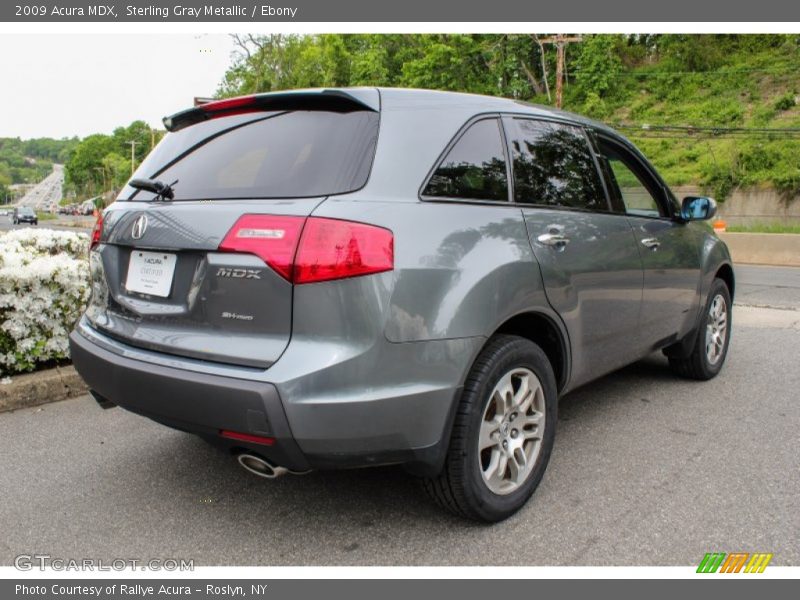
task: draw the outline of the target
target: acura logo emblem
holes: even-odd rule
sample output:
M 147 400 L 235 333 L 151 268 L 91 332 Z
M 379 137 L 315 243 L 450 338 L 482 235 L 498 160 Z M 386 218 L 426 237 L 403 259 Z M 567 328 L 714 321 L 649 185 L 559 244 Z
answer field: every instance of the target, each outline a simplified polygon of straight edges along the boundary
M 131 232 L 132 238 L 136 240 L 141 239 L 145 232 L 148 224 L 147 216 L 143 214 L 137 218 L 133 225 Z

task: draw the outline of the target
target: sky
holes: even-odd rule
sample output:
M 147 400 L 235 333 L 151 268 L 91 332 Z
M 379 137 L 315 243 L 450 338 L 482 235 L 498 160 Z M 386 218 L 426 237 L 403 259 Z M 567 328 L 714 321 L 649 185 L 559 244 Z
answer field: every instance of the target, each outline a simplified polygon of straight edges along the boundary
M 0 137 L 82 137 L 94 133 L 111 133 L 113 129 L 139 119 L 162 129 L 162 117 L 191 106 L 194 96 L 212 96 L 232 59 L 233 43 L 227 34 L 33 34 L 19 35 L 3 33 L 0 39 Z

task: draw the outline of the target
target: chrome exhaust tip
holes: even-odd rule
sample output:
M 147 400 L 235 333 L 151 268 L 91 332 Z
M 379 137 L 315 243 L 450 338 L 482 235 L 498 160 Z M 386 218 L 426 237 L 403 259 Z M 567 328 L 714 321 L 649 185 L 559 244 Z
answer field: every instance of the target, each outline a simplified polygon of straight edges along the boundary
M 248 453 L 237 454 L 237 461 L 245 470 L 257 476 L 269 479 L 275 479 L 290 472 L 285 468 L 280 466 L 273 465 L 265 459 L 257 455 Z

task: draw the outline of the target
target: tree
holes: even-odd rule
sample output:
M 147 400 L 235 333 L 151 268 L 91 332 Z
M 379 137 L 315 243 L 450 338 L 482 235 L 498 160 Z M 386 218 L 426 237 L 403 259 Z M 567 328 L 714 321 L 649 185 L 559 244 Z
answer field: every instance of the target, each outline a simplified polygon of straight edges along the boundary
M 102 166 L 102 159 L 117 148 L 117 144 L 112 136 L 101 134 L 95 134 L 87 137 L 78 144 L 65 166 L 65 179 L 67 183 L 84 192 L 99 189 L 102 181 L 102 175 L 94 169 Z
M 460 35 L 431 36 L 424 39 L 419 57 L 403 63 L 400 84 L 410 87 L 492 94 L 497 92 L 489 70 L 484 48 L 474 36 Z
M 113 152 L 106 155 L 101 161 L 101 166 L 107 178 L 108 189 L 120 189 L 130 177 L 130 159 L 115 152 Z
M 619 37 L 610 35 L 591 35 L 584 38 L 576 64 L 576 68 L 580 86 L 585 91 L 586 95 L 593 94 L 600 98 L 604 97 L 614 85 L 619 74 L 622 70 L 622 63 L 616 51 L 616 47 Z

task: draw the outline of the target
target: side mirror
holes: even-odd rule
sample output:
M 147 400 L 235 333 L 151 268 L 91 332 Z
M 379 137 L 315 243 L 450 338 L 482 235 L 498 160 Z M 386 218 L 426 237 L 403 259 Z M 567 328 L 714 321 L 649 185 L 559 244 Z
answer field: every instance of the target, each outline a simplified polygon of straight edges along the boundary
M 699 220 L 707 220 L 713 218 L 717 212 L 717 203 L 713 198 L 705 197 L 688 196 L 683 199 L 681 209 L 681 217 L 684 221 Z

